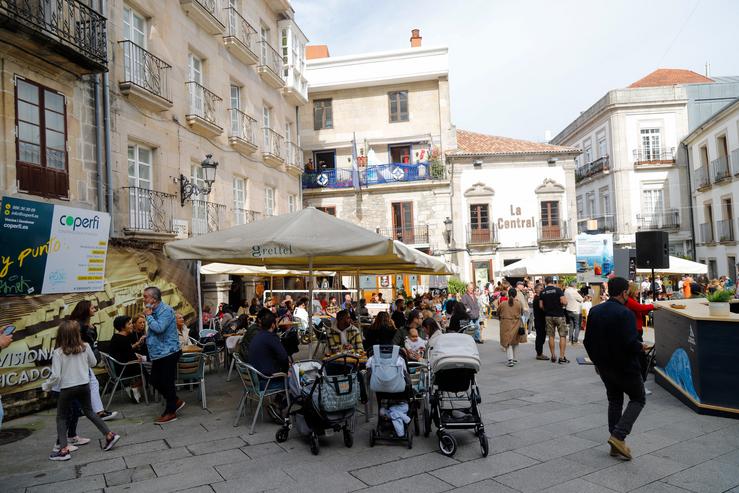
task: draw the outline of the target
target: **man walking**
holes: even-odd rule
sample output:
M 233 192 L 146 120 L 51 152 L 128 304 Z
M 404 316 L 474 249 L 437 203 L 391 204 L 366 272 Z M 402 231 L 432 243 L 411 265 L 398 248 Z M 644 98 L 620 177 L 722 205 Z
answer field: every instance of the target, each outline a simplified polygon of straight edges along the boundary
M 539 304 L 545 315 L 546 333 L 549 339 L 550 359 L 552 363 L 557 362 L 560 364 L 569 363 L 569 360 L 565 357 L 568 330 L 565 315 L 564 307 L 567 303 L 564 293 L 559 287 L 555 285 L 551 276 L 545 278 L 546 287 L 541 292 Z M 557 360 L 555 352 L 555 340 L 557 333 L 559 337 L 560 356 Z
M 181 355 L 180 346 L 174 310 L 161 300 L 161 291 L 156 287 L 151 286 L 144 289 L 143 297 L 145 305 L 144 313 L 146 317 L 149 329 L 147 333 L 147 346 L 152 363 L 151 376 L 151 382 L 155 389 L 165 398 L 166 406 L 161 416 L 155 420 L 155 424 L 164 424 L 177 420 L 176 412 L 184 407 L 185 402 L 177 398 L 175 384 L 177 369 L 177 365 Z
M 582 307 L 583 298 L 577 290 L 577 285 L 576 281 L 571 281 L 565 291 L 566 303 L 566 316 L 570 330 L 570 341 L 573 345 L 579 343 L 579 334 L 581 325 Z
M 641 372 L 639 357 L 643 350 L 636 328 L 635 315 L 625 305 L 628 298 L 628 280 L 616 276 L 608 281 L 609 300 L 590 309 L 588 320 L 588 326 L 584 341 L 585 348 L 605 386 L 608 400 L 608 424 L 611 435 L 608 441 L 612 456 L 620 456 L 628 460 L 632 458 L 630 448 L 624 443 L 645 403 L 645 392 Z M 629 403 L 623 411 L 624 393 L 629 397 Z
M 474 338 L 476 343 L 481 344 L 483 343 L 480 332 L 479 313 L 479 306 L 476 298 L 474 294 L 475 287 L 474 283 L 468 283 L 465 292 L 460 301 L 464 306 L 469 317 L 469 321 L 474 327 Z

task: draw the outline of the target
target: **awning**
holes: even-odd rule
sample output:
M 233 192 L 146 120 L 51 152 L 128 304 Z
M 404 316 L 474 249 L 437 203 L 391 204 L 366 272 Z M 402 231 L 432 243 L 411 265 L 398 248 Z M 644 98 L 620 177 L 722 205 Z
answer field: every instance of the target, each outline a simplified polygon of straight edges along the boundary
M 538 275 L 565 275 L 576 274 L 576 259 L 575 255 L 570 253 L 557 251 L 549 252 L 538 252 L 532 256 L 509 265 L 500 270 L 499 274 L 510 277 L 520 277 Z

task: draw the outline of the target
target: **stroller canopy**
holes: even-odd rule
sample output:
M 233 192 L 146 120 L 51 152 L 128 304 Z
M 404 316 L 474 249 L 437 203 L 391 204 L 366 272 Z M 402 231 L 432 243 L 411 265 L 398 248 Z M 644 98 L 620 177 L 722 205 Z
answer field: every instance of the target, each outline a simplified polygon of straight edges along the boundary
M 478 348 L 473 338 L 469 335 L 457 333 L 447 333 L 439 336 L 434 339 L 433 344 L 428 350 L 430 363 L 432 371 L 441 371 L 455 369 L 470 369 L 476 372 L 480 371 L 480 360 Z

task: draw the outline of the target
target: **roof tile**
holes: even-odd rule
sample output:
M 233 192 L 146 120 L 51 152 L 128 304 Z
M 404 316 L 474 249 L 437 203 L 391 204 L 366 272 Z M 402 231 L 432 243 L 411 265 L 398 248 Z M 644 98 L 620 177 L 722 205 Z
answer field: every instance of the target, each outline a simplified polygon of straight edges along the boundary
M 496 154 L 520 154 L 543 153 L 574 152 L 579 150 L 572 147 L 559 146 L 548 144 L 497 136 L 483 134 L 462 130 L 457 130 L 457 149 L 449 154 L 479 154 L 483 155 Z
M 629 85 L 628 88 L 637 88 L 650 87 L 669 86 L 679 84 L 708 83 L 715 82 L 709 78 L 692 71 L 683 69 L 666 69 L 662 68 L 654 71 L 643 78 Z

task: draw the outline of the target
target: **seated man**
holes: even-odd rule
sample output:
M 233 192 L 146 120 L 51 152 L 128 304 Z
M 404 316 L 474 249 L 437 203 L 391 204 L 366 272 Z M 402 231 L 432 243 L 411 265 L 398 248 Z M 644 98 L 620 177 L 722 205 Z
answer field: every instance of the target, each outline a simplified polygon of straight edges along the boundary
M 337 313 L 335 322 L 329 331 L 328 338 L 328 345 L 330 354 L 336 354 L 344 352 L 351 352 L 356 353 L 363 350 L 361 331 L 357 327 L 353 326 L 350 314 L 348 310 L 342 310 Z
M 270 313 L 266 313 L 261 317 L 260 324 L 260 329 L 254 336 L 249 345 L 248 358 L 248 363 L 252 365 L 257 371 L 268 377 L 276 373 L 287 371 L 289 364 L 289 357 L 279 338 L 276 333 L 277 327 L 276 318 L 274 314 Z M 278 378 L 270 381 L 269 390 L 278 390 L 284 388 L 284 378 Z M 260 382 L 260 390 L 265 390 L 266 379 Z
M 246 362 L 249 360 L 249 348 L 252 341 L 260 329 L 260 324 L 263 317 L 268 314 L 273 314 L 269 308 L 261 308 L 257 314 L 254 322 L 247 327 L 239 346 L 238 352 L 242 360 Z

